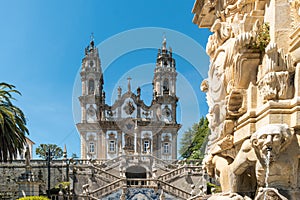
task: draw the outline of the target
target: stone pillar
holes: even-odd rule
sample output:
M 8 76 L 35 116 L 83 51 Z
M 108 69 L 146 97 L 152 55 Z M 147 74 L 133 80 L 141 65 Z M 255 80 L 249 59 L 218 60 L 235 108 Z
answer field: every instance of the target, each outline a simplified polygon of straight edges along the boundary
M 161 140 L 161 133 L 157 133 L 157 156 L 158 158 L 162 158 L 161 153 L 161 147 L 162 149 Z
M 38 182 L 35 182 L 26 181 L 22 182 L 18 182 L 19 186 L 19 197 L 28 196 L 39 196 L 39 185 L 42 183 Z
M 134 154 L 137 154 L 137 134 L 135 131 L 134 136 Z
M 171 146 L 172 150 L 172 159 L 175 159 L 173 160 L 177 159 L 177 133 L 174 133 L 172 136 L 172 148 Z
M 272 43 L 276 43 L 281 48 L 285 51 L 283 52 L 287 54 L 289 45 L 287 41 L 289 40 L 289 31 L 291 28 L 291 21 L 290 14 L 290 8 L 289 1 L 283 0 L 271 0 L 269 4 L 266 6 L 265 15 L 265 22 L 269 23 L 270 27 L 270 38 Z
M 298 98 L 300 95 L 300 62 L 298 63 L 297 64 L 295 71 L 295 98 Z
M 118 134 L 117 138 L 118 144 L 118 155 L 122 155 L 122 132 L 121 131 L 117 131 L 119 132 L 116 134 Z
M 82 78 L 81 81 L 82 79 L 82 95 L 86 95 L 87 94 L 86 91 L 86 79 Z
M 81 132 L 80 136 L 81 134 L 81 158 L 85 159 L 86 157 L 86 133 L 85 132 Z
M 85 118 L 87 118 L 86 115 L 86 105 L 83 103 L 81 103 L 81 121 L 82 123 L 86 123 L 87 119 Z
M 19 181 L 17 182 L 19 186 L 19 197 L 28 196 L 38 196 L 39 194 L 39 187 L 41 184 L 41 182 L 35 177 L 31 171 L 30 165 L 27 169 L 27 166 L 26 169 L 25 173 L 22 173 L 20 177 L 18 179 Z
M 102 159 L 106 159 L 106 151 L 107 153 L 106 148 L 106 137 L 105 139 L 106 135 L 106 133 L 103 129 L 101 132 L 101 149 L 102 153 L 101 151 L 100 158 Z

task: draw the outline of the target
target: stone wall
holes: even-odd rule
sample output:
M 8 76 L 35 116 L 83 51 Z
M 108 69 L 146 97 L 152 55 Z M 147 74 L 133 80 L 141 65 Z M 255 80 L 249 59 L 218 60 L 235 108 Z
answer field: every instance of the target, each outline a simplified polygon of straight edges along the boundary
M 20 193 L 19 188 L 20 182 L 24 182 L 25 180 L 21 178 L 28 168 L 27 169 L 24 160 L 18 160 L 11 163 L 4 163 L 0 164 L 0 199 L 14 199 L 18 197 Z M 48 187 L 48 173 L 47 162 L 43 160 L 32 160 L 30 166 L 30 170 L 34 176 L 26 178 L 31 180 L 27 182 L 33 183 L 38 182 L 39 188 L 39 194 L 45 194 Z M 62 160 L 51 161 L 50 175 L 51 179 L 50 180 L 50 188 L 54 187 L 61 182 L 68 181 L 68 166 L 66 162 Z

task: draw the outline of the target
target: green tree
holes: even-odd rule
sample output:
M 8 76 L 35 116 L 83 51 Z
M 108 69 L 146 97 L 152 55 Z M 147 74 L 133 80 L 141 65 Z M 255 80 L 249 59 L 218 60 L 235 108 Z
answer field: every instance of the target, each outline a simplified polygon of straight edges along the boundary
M 207 138 L 210 132 L 208 126 L 208 120 L 204 117 L 202 117 L 199 122 L 200 123 L 195 123 L 192 127 L 185 132 L 181 140 L 181 145 L 185 145 L 181 147 L 179 152 L 181 155 L 181 157 L 189 159 L 203 159 L 205 150 L 205 147 L 207 143 Z
M 49 147 L 50 149 L 51 154 L 52 152 L 52 158 L 57 159 L 57 158 L 61 158 L 63 155 L 63 150 L 55 144 L 40 144 L 39 147 L 36 148 L 36 155 L 37 155 L 42 158 L 46 159 L 46 155 L 48 151 Z
M 19 91 L 14 89 L 15 86 L 5 83 L 0 83 L 0 142 L 0 162 L 4 162 L 11 161 L 16 158 L 17 154 L 22 152 L 26 143 L 26 134 L 30 134 L 26 126 L 26 121 L 25 116 L 21 109 L 14 105 L 11 100 L 15 100 L 12 95 L 16 93 L 17 94 L 22 95 Z
M 24 197 L 17 199 L 20 200 L 50 200 L 46 197 L 40 196 L 26 196 L 28 197 Z
M 179 152 L 182 157 L 185 158 L 190 157 L 187 154 L 191 153 L 188 151 L 190 147 L 193 142 L 194 135 L 196 134 L 198 128 L 198 124 L 196 123 L 194 124 L 193 124 L 192 128 L 188 128 L 188 130 L 184 132 L 180 142 L 180 147 Z

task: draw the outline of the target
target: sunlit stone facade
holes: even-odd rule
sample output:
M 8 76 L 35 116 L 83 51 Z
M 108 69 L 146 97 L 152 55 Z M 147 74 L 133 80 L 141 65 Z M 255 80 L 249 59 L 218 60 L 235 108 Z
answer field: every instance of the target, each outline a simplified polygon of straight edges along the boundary
M 178 99 L 176 95 L 176 78 L 177 74 L 175 64 L 175 60 L 172 56 L 172 50 L 166 48 L 166 39 L 164 39 L 161 47 L 158 52 L 154 68 L 153 83 L 153 96 L 151 105 L 147 106 L 141 98 L 141 89 L 137 88 L 135 94 L 132 90 L 130 82 L 132 78 L 128 78 L 127 91 L 123 92 L 121 87 L 118 88 L 118 95 L 115 102 L 111 105 L 106 104 L 105 97 L 105 93 L 103 88 L 104 82 L 104 75 L 101 68 L 101 64 L 98 49 L 94 44 L 93 39 L 85 50 L 85 56 L 82 61 L 82 65 L 81 70 L 82 94 L 79 98 L 81 109 L 81 122 L 77 124 L 81 139 L 81 158 L 104 159 L 112 159 L 125 154 L 150 154 L 164 160 L 172 160 L 177 158 L 177 135 L 181 125 L 177 123 L 176 116 L 176 111 Z

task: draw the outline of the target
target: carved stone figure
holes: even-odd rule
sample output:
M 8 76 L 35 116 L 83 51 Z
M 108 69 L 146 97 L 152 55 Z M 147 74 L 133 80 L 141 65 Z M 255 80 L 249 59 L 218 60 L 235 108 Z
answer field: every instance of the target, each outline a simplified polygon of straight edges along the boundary
M 235 193 L 226 193 L 228 194 L 224 193 L 226 194 L 220 194 L 214 195 L 211 197 L 207 199 L 209 200 L 246 200 L 243 197 Z
M 265 200 L 269 199 L 274 200 L 288 200 L 288 199 L 279 193 L 277 189 L 272 188 L 268 188 L 264 189 L 265 188 L 259 188 L 259 191 L 255 199 L 256 200 Z
M 266 187 L 266 176 L 267 162 L 269 162 L 269 172 L 267 182 L 269 187 L 277 188 L 283 190 L 288 190 L 288 188 L 296 188 L 297 182 L 295 175 L 298 169 L 298 164 L 299 146 L 297 140 L 294 135 L 286 124 L 271 124 L 263 127 L 253 134 L 250 139 L 244 141 L 240 150 L 233 162 L 230 166 L 230 170 L 234 175 L 238 176 L 244 173 L 245 170 L 253 166 L 255 169 L 256 178 L 258 187 Z M 237 191 L 238 187 L 236 184 L 237 177 L 231 176 L 232 191 Z M 287 147 L 293 148 L 289 150 Z M 267 157 L 269 151 L 269 159 Z
M 206 51 L 210 58 L 211 63 L 208 73 L 208 78 L 201 83 L 201 90 L 207 93 L 207 101 L 209 108 L 208 118 L 211 131 L 206 151 L 206 157 L 203 162 L 205 168 L 208 174 L 221 183 L 222 192 L 237 192 L 252 198 L 261 199 L 266 195 L 266 199 L 281 199 L 298 200 L 300 195 L 300 172 L 299 168 L 300 146 L 300 122 L 299 118 L 300 74 L 300 27 L 299 0 L 284 1 L 276 0 L 265 1 L 245 0 L 212 1 L 208 0 L 196 0 L 193 10 L 194 16 L 193 22 L 200 27 L 210 28 L 213 33 L 208 40 Z M 270 187 L 261 191 L 258 187 Z M 218 199 L 225 197 L 224 193 Z

